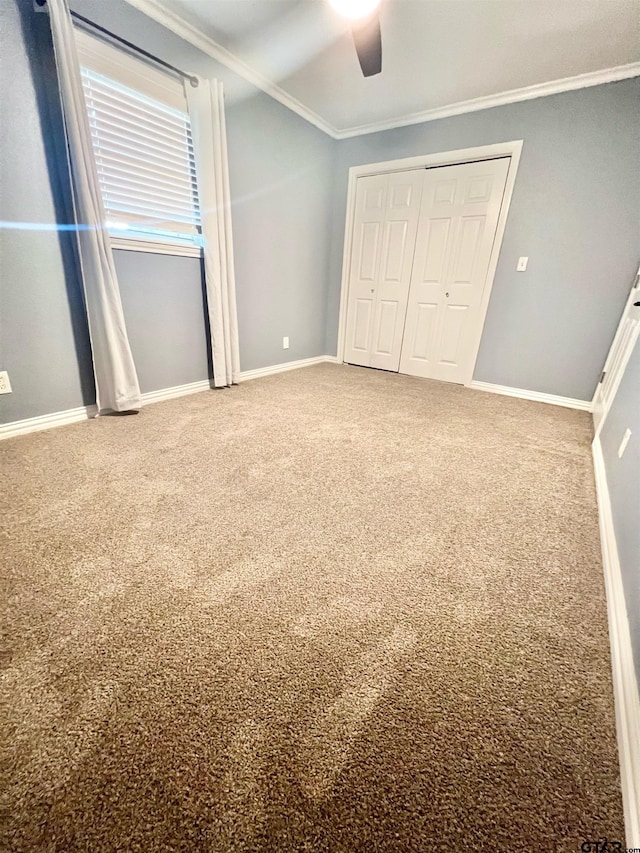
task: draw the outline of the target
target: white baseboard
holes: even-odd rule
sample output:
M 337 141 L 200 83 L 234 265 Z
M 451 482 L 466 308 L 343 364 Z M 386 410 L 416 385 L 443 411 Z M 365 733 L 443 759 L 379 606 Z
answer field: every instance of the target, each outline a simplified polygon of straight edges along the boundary
M 328 362 L 333 363 L 337 363 L 337 358 L 334 356 L 326 356 L 326 355 L 293 361 L 247 371 L 240 372 L 239 381 L 242 382 L 279 373 Z
M 0 425 L 0 440 L 31 433 L 88 419 L 97 416 L 96 406 L 87 406 L 22 420 Z M 239 381 L 245 381 L 282 372 L 325 362 L 337 363 L 337 358 L 333 356 L 320 356 L 243 372 L 240 374 Z M 208 379 L 196 382 L 142 394 L 142 406 L 171 399 L 210 389 L 212 385 Z
M 95 417 L 98 409 L 94 405 L 80 407 L 64 411 L 22 420 L 0 425 L 0 440 L 69 424 Z M 157 402 L 174 398 L 209 389 L 210 385 L 209 379 L 202 381 L 146 393 L 141 396 L 143 406 Z
M 142 403 L 143 406 L 153 403 L 167 400 L 211 389 L 211 383 L 209 379 L 187 384 L 145 393 L 141 395 Z
M 640 848 L 640 701 L 635 671 L 629 626 L 605 466 L 599 436 L 592 444 L 599 513 L 600 533 L 607 603 L 617 730 L 626 838 L 627 848 Z
M 534 391 L 472 380 L 468 387 L 472 389 L 484 391 L 539 402 L 545 403 L 568 408 L 576 409 L 590 412 L 592 405 L 591 401 L 582 400 L 553 395 Z
M 0 425 L 0 440 L 20 435 L 36 432 L 54 427 L 65 425 L 88 419 L 96 416 L 97 410 L 95 406 L 83 406 L 77 408 L 55 413 L 44 415 Z

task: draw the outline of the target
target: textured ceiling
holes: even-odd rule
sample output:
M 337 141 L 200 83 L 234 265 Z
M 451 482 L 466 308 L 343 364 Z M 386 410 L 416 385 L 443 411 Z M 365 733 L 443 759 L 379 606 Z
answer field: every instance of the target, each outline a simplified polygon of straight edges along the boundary
M 362 77 L 347 24 L 324 0 L 156 0 L 160 4 L 193 25 L 340 131 L 375 122 L 398 122 L 414 113 L 447 107 L 457 103 L 639 61 L 640 57 L 640 0 L 382 0 L 383 73 L 367 80 Z

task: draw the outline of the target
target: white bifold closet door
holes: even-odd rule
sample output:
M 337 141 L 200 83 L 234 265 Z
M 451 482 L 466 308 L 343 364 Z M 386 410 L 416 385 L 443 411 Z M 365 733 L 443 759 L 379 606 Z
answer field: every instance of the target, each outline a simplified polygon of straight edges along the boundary
M 470 381 L 483 321 L 482 300 L 510 162 L 509 157 L 425 170 L 424 179 L 400 364 L 400 373 L 462 383 Z
M 355 219 L 350 268 L 344 362 L 398 372 L 421 196 L 425 169 L 358 178 L 357 182 Z

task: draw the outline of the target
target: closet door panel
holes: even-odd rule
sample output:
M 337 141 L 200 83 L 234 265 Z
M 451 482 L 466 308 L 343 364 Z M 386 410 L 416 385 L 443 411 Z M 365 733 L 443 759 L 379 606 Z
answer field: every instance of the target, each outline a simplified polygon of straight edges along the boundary
M 480 308 L 509 166 L 509 158 L 499 159 L 426 170 L 417 232 L 415 255 L 407 308 L 405 332 L 401 356 L 400 371 L 407 374 L 462 383 L 470 379 L 473 366 L 471 361 L 481 330 Z
M 376 303 L 374 323 L 374 335 L 369 366 L 398 372 L 415 245 L 415 241 L 423 182 L 424 169 L 389 174 L 385 230 L 382 247 L 382 260 L 376 294 Z
M 344 361 L 369 367 L 371 353 L 377 284 L 385 222 L 388 175 L 359 178 L 357 183 L 354 226 L 349 283 L 347 320 Z
M 344 360 L 349 363 L 398 371 L 406 307 L 409 289 L 424 170 L 411 171 L 359 178 L 357 182 L 354 226 L 350 268 Z

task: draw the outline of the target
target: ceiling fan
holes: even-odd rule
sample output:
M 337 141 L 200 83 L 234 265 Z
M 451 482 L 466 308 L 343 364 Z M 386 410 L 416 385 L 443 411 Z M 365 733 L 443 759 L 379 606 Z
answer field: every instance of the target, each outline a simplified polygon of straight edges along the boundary
M 362 72 L 365 77 L 374 76 L 382 71 L 382 47 L 381 38 L 379 0 L 330 0 L 331 5 L 341 14 L 351 20 L 351 26 L 354 43 Z

